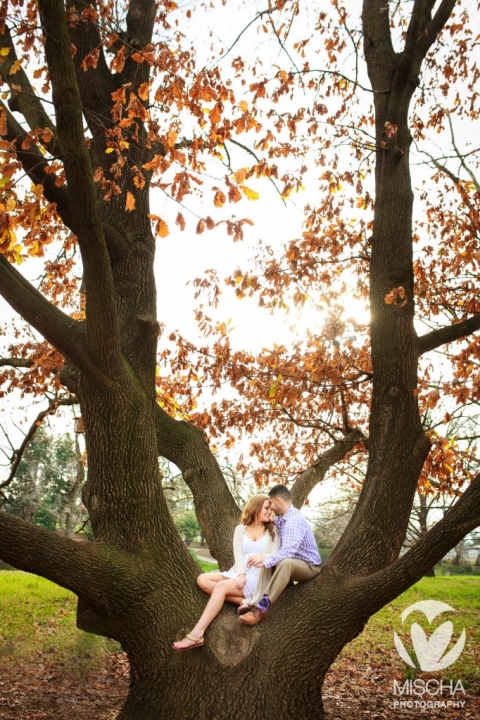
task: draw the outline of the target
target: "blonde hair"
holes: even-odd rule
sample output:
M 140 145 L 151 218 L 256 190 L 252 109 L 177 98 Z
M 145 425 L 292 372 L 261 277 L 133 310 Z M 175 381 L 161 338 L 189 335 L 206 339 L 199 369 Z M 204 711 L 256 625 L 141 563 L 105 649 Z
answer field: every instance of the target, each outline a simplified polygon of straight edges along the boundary
M 269 499 L 267 495 L 263 494 L 256 494 L 248 500 L 243 510 L 241 517 L 241 523 L 247 526 L 256 522 L 262 510 L 264 502 Z M 271 520 L 263 523 L 273 539 L 275 534 L 275 527 L 272 521 Z

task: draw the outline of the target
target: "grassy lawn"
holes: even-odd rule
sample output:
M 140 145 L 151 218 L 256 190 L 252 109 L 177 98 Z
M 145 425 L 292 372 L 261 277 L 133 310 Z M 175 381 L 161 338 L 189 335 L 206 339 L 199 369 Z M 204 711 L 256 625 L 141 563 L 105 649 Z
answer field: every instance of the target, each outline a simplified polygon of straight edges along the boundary
M 119 650 L 118 644 L 104 638 L 78 630 L 75 625 L 76 605 L 76 597 L 70 592 L 42 578 L 22 572 L 2 571 L 0 575 L 0 661 L 6 658 L 20 662 L 31 661 L 48 655 L 57 663 L 65 666 L 69 673 L 80 677 L 93 666 L 101 663 L 105 656 L 113 650 Z
M 411 646 L 408 642 L 410 625 L 413 620 L 420 623 L 428 635 L 428 621 L 418 615 L 408 617 L 402 626 L 401 614 L 408 606 L 421 600 L 436 600 L 449 604 L 456 612 L 439 615 L 432 623 L 433 629 L 447 620 L 453 623 L 453 636 L 448 648 L 453 646 L 465 627 L 466 633 L 465 647 L 457 661 L 441 672 L 442 678 L 449 679 L 461 679 L 466 684 L 477 686 L 480 682 L 480 576 L 451 576 L 444 577 L 424 578 L 372 617 L 363 633 L 344 648 L 341 657 L 355 658 L 357 662 L 379 662 L 386 663 L 394 674 L 411 678 L 416 672 L 404 663 L 395 650 L 393 635 L 396 630 L 411 656 Z
M 71 673 L 81 676 L 86 669 L 101 663 L 107 654 L 120 648 L 115 642 L 77 630 L 75 626 L 76 599 L 73 594 L 41 578 L 21 572 L 3 571 L 0 575 L 0 663 L 4 659 L 21 662 L 50 654 Z M 363 633 L 345 648 L 341 657 L 360 663 L 382 664 L 397 676 L 411 677 L 411 670 L 396 653 L 393 638 L 394 629 L 399 634 L 408 635 L 407 621 L 404 627 L 399 616 L 412 603 L 426 599 L 439 600 L 447 603 L 457 611 L 434 621 L 437 626 L 447 619 L 454 623 L 452 646 L 465 626 L 467 635 L 465 647 L 459 659 L 443 673 L 446 678 L 459 678 L 473 685 L 480 683 L 480 577 L 451 576 L 447 577 L 425 578 L 371 618 Z M 204 571 L 215 569 L 215 565 L 199 563 Z

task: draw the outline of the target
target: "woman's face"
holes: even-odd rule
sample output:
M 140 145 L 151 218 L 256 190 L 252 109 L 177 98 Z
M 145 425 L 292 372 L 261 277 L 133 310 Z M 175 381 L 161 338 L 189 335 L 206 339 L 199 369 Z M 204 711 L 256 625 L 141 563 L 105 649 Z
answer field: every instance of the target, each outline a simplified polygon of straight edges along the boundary
M 265 523 L 270 521 L 271 519 L 271 504 L 269 499 L 268 499 L 264 501 L 264 502 L 258 517 L 258 521 L 260 522 L 264 522 Z

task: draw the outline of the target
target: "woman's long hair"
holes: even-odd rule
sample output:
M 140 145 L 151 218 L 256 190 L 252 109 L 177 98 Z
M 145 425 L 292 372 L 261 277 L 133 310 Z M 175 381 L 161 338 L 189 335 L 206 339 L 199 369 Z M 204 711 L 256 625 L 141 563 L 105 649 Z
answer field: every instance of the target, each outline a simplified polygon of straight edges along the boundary
M 268 500 L 268 496 L 264 494 L 256 494 L 248 500 L 243 510 L 241 518 L 241 523 L 247 526 L 256 522 L 266 500 Z M 273 540 L 275 536 L 275 526 L 271 520 L 263 523 Z

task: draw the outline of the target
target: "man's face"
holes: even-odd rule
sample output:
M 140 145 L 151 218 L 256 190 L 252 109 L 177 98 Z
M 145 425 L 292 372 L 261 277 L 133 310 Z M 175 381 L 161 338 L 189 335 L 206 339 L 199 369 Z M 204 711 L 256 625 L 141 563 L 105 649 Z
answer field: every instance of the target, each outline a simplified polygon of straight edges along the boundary
M 283 509 L 280 498 L 274 496 L 270 498 L 271 508 L 271 510 L 276 514 L 274 515 L 278 516 L 283 514 Z

